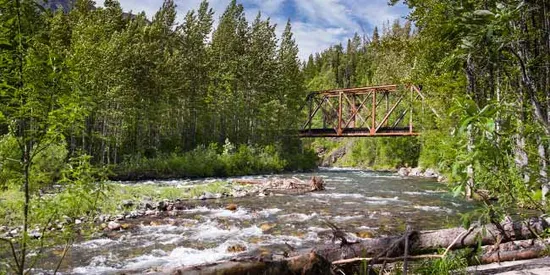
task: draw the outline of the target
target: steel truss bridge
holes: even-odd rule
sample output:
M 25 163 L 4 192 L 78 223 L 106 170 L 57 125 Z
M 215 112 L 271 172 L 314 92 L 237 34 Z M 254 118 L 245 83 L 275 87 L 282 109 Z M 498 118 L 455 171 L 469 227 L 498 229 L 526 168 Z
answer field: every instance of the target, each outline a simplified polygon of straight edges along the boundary
M 341 89 L 313 92 L 307 96 L 305 108 L 308 108 L 307 120 L 300 131 L 300 137 L 306 138 L 321 137 L 379 137 L 416 136 L 420 134 L 415 131 L 413 123 L 415 111 L 414 106 L 423 105 L 425 98 L 418 86 L 412 85 L 386 85 L 379 86 L 345 89 Z

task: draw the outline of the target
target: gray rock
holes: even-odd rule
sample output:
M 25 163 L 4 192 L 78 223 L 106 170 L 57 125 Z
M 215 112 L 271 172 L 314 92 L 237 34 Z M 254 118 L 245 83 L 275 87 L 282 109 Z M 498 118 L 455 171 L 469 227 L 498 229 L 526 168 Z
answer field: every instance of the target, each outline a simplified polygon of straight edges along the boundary
M 128 208 L 134 206 L 134 202 L 130 200 L 126 200 L 122 201 L 122 206 L 126 208 Z
M 399 176 L 404 177 L 408 176 L 409 172 L 409 170 L 407 168 L 403 167 L 404 168 L 400 168 L 397 173 L 398 173 Z
M 204 199 L 215 199 L 216 197 L 216 195 L 212 193 L 208 192 L 205 192 L 203 195 Z
M 245 191 L 234 191 L 230 194 L 234 197 L 237 198 L 245 197 L 249 194 Z
M 121 226 L 119 223 L 112 221 L 108 223 L 107 228 L 110 230 L 118 230 L 122 227 Z
M 410 170 L 409 176 L 416 177 L 421 177 L 423 175 L 422 172 L 422 168 L 419 167 L 411 169 L 411 172 Z
M 64 224 L 72 223 L 73 222 L 72 218 L 71 218 L 67 216 L 63 216 L 62 219 Z
M 439 176 L 436 171 L 430 168 L 428 168 L 424 173 L 424 177 L 431 178 L 437 178 Z
M 34 239 L 38 239 L 42 238 L 42 234 L 40 230 L 39 229 L 35 229 L 31 231 L 30 230 L 29 236 Z
M 120 214 L 116 216 L 116 221 L 124 220 L 125 218 L 125 216 L 121 214 Z
M 162 211 L 167 211 L 168 205 L 169 204 L 164 201 L 160 201 L 157 206 L 157 210 Z
M 76 224 L 74 225 L 78 225 L 82 223 L 83 222 L 79 219 L 76 219 L 74 223 Z
M 153 203 L 149 201 L 143 203 L 144 205 L 143 209 L 144 208 L 146 210 L 153 210 L 156 208 L 153 205 Z
M 150 216 L 155 215 L 155 211 L 153 210 L 147 210 L 146 212 L 145 210 L 145 215 L 148 216 Z
M 217 193 L 213 196 L 217 199 L 219 199 L 223 197 L 223 194 Z

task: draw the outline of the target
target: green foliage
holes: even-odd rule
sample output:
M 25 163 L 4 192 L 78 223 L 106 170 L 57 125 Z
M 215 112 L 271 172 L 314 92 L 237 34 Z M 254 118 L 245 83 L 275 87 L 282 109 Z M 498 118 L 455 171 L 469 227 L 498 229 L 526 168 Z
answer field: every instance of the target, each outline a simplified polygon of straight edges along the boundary
M 449 253 L 446 257 L 434 260 L 425 261 L 415 270 L 415 274 L 429 275 L 458 274 L 468 274 L 466 269 L 468 266 L 468 261 L 466 257 L 471 251 L 467 249 L 457 251 Z
M 272 145 L 261 148 L 243 145 L 236 148 L 230 142 L 226 142 L 221 153 L 218 144 L 212 144 L 208 147 L 201 146 L 190 152 L 182 154 L 171 154 L 154 158 L 136 157 L 130 158 L 114 168 L 115 178 L 134 179 L 195 177 L 234 176 L 256 174 L 262 174 L 279 173 L 286 170 L 312 169 L 316 166 L 314 154 L 306 152 L 294 155 L 282 154 L 280 149 Z

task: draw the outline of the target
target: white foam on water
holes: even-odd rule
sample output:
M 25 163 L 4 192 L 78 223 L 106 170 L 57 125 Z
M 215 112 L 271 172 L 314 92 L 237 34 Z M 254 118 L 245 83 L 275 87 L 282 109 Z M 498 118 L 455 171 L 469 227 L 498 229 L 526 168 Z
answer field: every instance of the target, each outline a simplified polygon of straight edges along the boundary
M 251 249 L 245 243 L 232 241 L 227 241 L 214 248 L 200 250 L 191 248 L 181 247 L 174 249 L 168 256 L 161 256 L 145 255 L 134 258 L 127 263 L 124 269 L 129 270 L 141 270 L 153 267 L 173 268 L 185 266 L 197 265 L 219 261 L 224 259 L 242 253 L 234 253 L 228 252 L 228 248 L 233 245 L 239 245 L 245 247 L 247 252 Z
M 250 215 L 249 211 L 246 210 L 242 208 L 239 208 L 235 211 L 233 211 L 225 209 L 211 209 L 212 213 L 208 215 L 209 217 L 218 218 L 242 219 L 252 219 L 252 215 Z
M 155 226 L 147 225 L 143 225 L 139 227 L 140 231 L 146 234 L 149 233 L 168 233 L 179 232 L 183 231 L 184 227 L 177 226 L 171 225 L 165 224 L 167 225 L 159 225 Z
M 104 274 L 115 273 L 117 269 L 112 267 L 107 266 L 108 257 L 104 255 L 99 255 L 101 256 L 96 256 L 92 258 L 90 264 L 87 266 L 74 268 L 72 271 L 73 274 L 90 274 L 94 275 L 99 274 Z
M 410 191 L 406 191 L 401 193 L 403 193 L 403 194 L 415 196 L 422 195 L 426 195 L 429 193 L 425 192 Z
M 288 214 L 279 216 L 279 219 L 286 221 L 292 221 L 303 222 L 311 219 L 318 216 L 318 214 L 316 213 L 309 214 L 309 215 L 301 213 L 291 213 L 293 214 Z
M 435 194 L 447 193 L 447 191 L 441 190 L 427 190 L 424 192 L 428 193 Z
M 453 210 L 444 207 L 432 206 L 421 206 L 415 205 L 414 208 L 417 209 L 424 211 L 433 212 L 442 212 L 453 213 Z
M 256 213 L 259 215 L 266 218 L 278 213 L 282 211 L 282 209 L 276 208 L 267 208 L 269 209 L 264 209 Z
M 271 238 L 261 243 L 261 245 L 266 245 L 266 246 L 286 243 L 294 247 L 299 247 L 303 245 L 303 239 L 300 238 L 295 236 L 282 235 L 272 236 L 274 235 L 269 235 Z
M 93 249 L 100 247 L 103 247 L 108 245 L 117 243 L 117 241 L 110 239 L 103 238 L 101 239 L 97 239 L 84 242 L 79 244 L 75 244 L 74 246 L 78 248 Z
M 401 202 L 405 202 L 400 200 L 399 201 L 399 197 L 388 198 L 376 197 L 367 197 L 367 201 L 364 201 L 368 204 L 383 205 L 385 205 L 390 203 Z
M 341 167 L 321 167 L 320 166 L 319 171 L 329 171 L 327 172 L 334 171 L 361 171 L 361 169 L 359 168 Z
M 339 198 L 337 199 L 344 198 L 363 198 L 366 196 L 359 194 L 355 194 L 337 193 L 311 193 L 310 195 L 314 197 L 319 197 L 324 198 L 328 197 L 329 198 Z
M 356 229 L 361 230 L 377 230 L 380 228 L 378 227 L 373 227 L 365 226 L 361 226 Z
M 308 227 L 307 230 L 313 232 L 317 233 L 326 231 L 331 230 L 327 228 L 313 227 Z
M 332 218 L 334 221 L 338 222 L 342 222 L 356 219 L 360 219 L 364 217 L 363 215 L 357 215 L 353 216 L 336 216 Z
M 365 178 L 381 178 L 394 179 L 398 179 L 402 178 L 398 175 L 394 174 L 380 174 L 372 172 L 360 171 L 356 172 L 353 173 L 356 175 Z
M 86 266 L 84 267 L 77 267 L 72 270 L 73 275 L 74 274 L 93 275 L 113 274 L 116 273 L 117 269 L 111 267 L 103 266 Z
M 255 225 L 250 227 L 241 229 L 242 228 L 233 227 L 226 229 L 222 229 L 218 227 L 220 225 L 216 222 L 208 222 L 194 228 L 195 232 L 190 239 L 199 240 L 214 240 L 224 238 L 239 239 L 243 239 L 251 237 L 256 237 L 260 236 L 264 233 L 260 228 Z

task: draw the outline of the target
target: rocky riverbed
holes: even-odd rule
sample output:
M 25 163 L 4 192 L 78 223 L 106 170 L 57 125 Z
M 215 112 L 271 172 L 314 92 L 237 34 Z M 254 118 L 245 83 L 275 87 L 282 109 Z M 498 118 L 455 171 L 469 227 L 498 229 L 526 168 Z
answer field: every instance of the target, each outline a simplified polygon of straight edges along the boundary
M 67 255 L 60 270 L 69 274 L 108 274 L 124 272 L 155 272 L 186 266 L 214 262 L 237 256 L 279 255 L 290 249 L 310 248 L 333 241 L 332 231 L 326 224 L 326 220 L 336 224 L 348 233 L 351 240 L 398 234 L 409 223 L 416 228 L 433 229 L 457 225 L 458 214 L 474 208 L 471 204 L 448 194 L 442 185 L 431 179 L 402 177 L 394 173 L 383 173 L 345 169 L 323 169 L 315 173 L 240 178 L 220 180 L 227 182 L 239 181 L 243 184 L 232 183 L 230 189 L 224 188 L 224 192 L 201 193 L 187 199 L 122 201 L 120 209 L 132 209 L 115 215 L 101 215 L 95 218 L 98 231 L 89 238 L 78 239 Z M 307 182 L 314 176 L 323 179 L 325 189 L 314 192 L 277 192 L 257 182 L 272 182 L 276 179 L 296 179 Z M 220 179 L 189 181 L 184 180 L 116 183 L 131 186 L 176 186 L 185 189 L 219 180 Z M 63 248 L 49 249 L 36 272 L 46 272 L 53 269 Z M 58 221 L 66 224 L 72 221 Z M 291 187 L 293 182 L 285 182 Z M 255 182 L 249 185 L 246 181 Z

